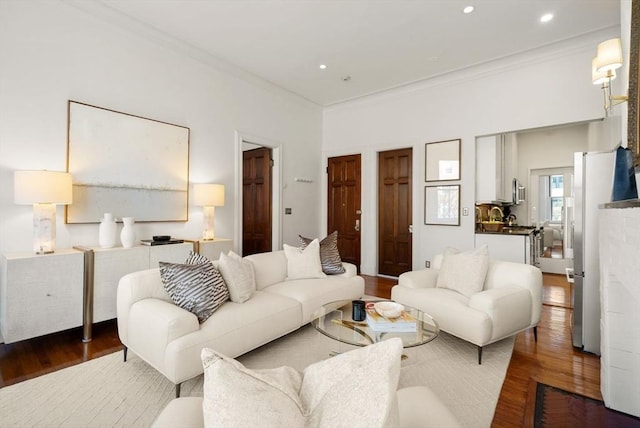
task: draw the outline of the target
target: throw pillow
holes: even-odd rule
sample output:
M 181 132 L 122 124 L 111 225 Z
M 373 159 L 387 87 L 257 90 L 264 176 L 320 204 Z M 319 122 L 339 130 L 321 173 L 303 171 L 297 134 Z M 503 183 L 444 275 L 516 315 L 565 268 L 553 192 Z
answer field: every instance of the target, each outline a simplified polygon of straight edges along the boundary
M 488 269 L 489 265 L 489 256 L 487 244 L 476 249 L 462 252 L 449 247 L 443 252 L 443 260 L 438 275 L 436 286 L 442 288 L 446 288 L 454 290 L 468 297 L 482 290 Z
M 320 258 L 323 272 L 329 275 L 340 274 L 345 272 L 337 245 L 338 231 L 336 230 L 320 241 Z M 312 242 L 312 239 L 304 237 L 300 235 L 299 236 L 303 249 Z
M 207 348 L 201 352 L 204 369 L 204 388 L 203 411 L 205 427 L 233 427 L 237 426 L 290 427 L 369 426 L 373 427 L 394 426 L 397 422 L 396 391 L 399 379 L 402 342 L 398 337 L 344 353 L 308 366 L 302 374 L 289 367 L 265 370 L 251 370 L 234 360 Z
M 221 253 L 218 263 L 218 267 L 228 287 L 231 301 L 238 303 L 242 303 L 248 300 L 256 289 L 255 276 L 252 263 L 230 250 L 228 255 Z
M 161 279 L 165 289 L 174 303 L 178 306 L 195 314 L 201 324 L 205 321 L 230 297 L 227 288 L 220 274 L 211 263 L 191 264 L 179 264 L 163 262 L 159 262 Z
M 313 278 L 322 278 L 326 276 L 322 269 L 319 252 L 319 244 L 316 238 L 304 249 L 283 244 L 284 251 L 287 259 L 287 280 Z

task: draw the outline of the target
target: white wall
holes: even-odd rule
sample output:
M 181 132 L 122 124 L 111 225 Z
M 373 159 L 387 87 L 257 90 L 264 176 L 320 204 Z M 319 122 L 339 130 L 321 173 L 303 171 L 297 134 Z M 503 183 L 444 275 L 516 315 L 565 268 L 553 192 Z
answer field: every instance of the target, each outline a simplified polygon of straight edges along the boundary
M 216 182 L 226 184 L 226 206 L 216 209 L 216 234 L 221 237 L 233 237 L 235 224 L 241 218 L 234 208 L 239 189 L 236 188 L 236 132 L 262 137 L 281 145 L 283 161 L 283 205 L 295 207 L 292 215 L 283 216 L 282 233 L 284 242 L 297 243 L 297 233 L 309 236 L 318 235 L 320 222 L 317 210 L 305 208 L 319 200 L 320 153 L 322 116 L 320 108 L 258 79 L 247 79 L 216 68 L 193 53 L 185 54 L 165 41 L 130 31 L 125 25 L 116 25 L 113 18 L 101 18 L 60 1 L 23 1 L 9 0 L 0 2 L 0 195 L 0 252 L 31 251 L 31 207 L 14 205 L 13 200 L 13 170 L 32 169 L 66 170 L 67 99 L 190 127 L 190 180 L 194 182 Z M 150 223 L 137 225 L 138 237 L 143 238 L 158 234 L 168 234 L 176 237 L 195 238 L 200 237 L 202 216 L 199 208 L 190 204 L 189 221 L 185 223 Z M 79 245 L 97 245 L 98 225 L 64 225 L 63 208 L 59 206 L 57 248 Z M 292 178 L 303 175 L 315 178 L 314 184 L 297 185 Z
M 362 252 L 362 272 L 370 275 L 377 271 L 376 261 L 377 235 L 376 155 L 378 151 L 401 147 L 413 147 L 414 160 L 413 215 L 414 231 L 413 240 L 414 268 L 424 267 L 424 263 L 449 245 L 463 249 L 474 247 L 474 216 L 475 137 L 518 130 L 597 119 L 603 115 L 601 90 L 590 83 L 591 63 L 598 42 L 619 35 L 619 29 L 610 29 L 543 49 L 443 76 L 439 78 L 325 109 L 323 123 L 323 162 L 328 157 L 350 153 L 362 153 Z M 469 208 L 470 216 L 462 216 L 460 227 L 423 225 L 424 143 L 462 138 L 462 153 L 461 206 Z M 322 204 L 322 224 L 326 225 L 326 206 Z M 322 201 L 326 201 L 326 179 L 324 177 Z

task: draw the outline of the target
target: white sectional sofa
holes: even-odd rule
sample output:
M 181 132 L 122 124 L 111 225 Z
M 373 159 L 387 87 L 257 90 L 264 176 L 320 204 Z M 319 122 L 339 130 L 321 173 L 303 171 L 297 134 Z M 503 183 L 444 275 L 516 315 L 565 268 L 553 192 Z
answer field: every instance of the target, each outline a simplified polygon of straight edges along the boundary
M 283 250 L 245 257 L 253 264 L 257 289 L 245 303 L 226 302 L 201 324 L 194 314 L 175 305 L 165 290 L 158 269 L 152 269 L 129 274 L 120 279 L 117 295 L 117 317 L 119 337 L 124 346 L 124 358 L 126 362 L 128 348 L 176 384 L 176 396 L 180 396 L 180 383 L 204 373 L 200 355 L 202 348 L 210 348 L 231 357 L 236 357 L 293 331 L 308 323 L 313 311 L 328 302 L 345 299 L 360 299 L 364 294 L 364 279 L 358 276 L 355 265 L 343 263 L 346 272 L 339 275 L 329 275 L 324 278 L 287 280 L 287 260 Z
M 441 330 L 474 344 L 478 346 L 478 363 L 481 364 L 483 347 L 532 327 L 537 340 L 536 327 L 540 319 L 542 306 L 542 275 L 540 269 L 531 265 L 495 260 L 490 260 L 481 290 L 469 296 L 451 289 L 436 287 L 439 272 L 443 259 L 443 255 L 437 255 L 432 264 L 432 268 L 407 272 L 400 275 L 398 284 L 392 288 L 392 300 L 417 308 L 430 315 L 436 320 Z M 462 269 L 462 275 L 471 275 Z

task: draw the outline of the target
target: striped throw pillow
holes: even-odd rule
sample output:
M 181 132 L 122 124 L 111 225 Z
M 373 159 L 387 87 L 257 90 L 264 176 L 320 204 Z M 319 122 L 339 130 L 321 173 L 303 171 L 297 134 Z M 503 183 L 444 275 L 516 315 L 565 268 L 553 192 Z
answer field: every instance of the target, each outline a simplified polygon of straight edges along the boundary
M 320 241 L 320 259 L 323 272 L 328 275 L 341 274 L 345 272 L 337 245 L 338 232 L 336 230 Z M 303 236 L 299 235 L 303 250 L 314 240 Z
M 229 297 L 228 289 L 220 273 L 214 268 L 212 263 L 186 264 L 179 264 L 163 262 L 159 262 L 161 278 L 165 289 L 175 304 L 180 307 L 193 313 L 197 316 L 200 323 L 205 322 Z

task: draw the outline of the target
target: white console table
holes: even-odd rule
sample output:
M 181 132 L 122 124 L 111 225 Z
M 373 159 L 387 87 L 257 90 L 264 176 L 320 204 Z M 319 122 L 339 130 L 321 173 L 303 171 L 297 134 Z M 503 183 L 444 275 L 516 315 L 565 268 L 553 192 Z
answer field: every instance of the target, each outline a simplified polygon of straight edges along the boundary
M 0 324 L 3 338 L 6 343 L 10 343 L 76 327 L 82 325 L 84 258 L 82 252 L 68 249 L 45 255 L 37 255 L 30 253 L 6 253 L 0 259 Z
M 212 240 L 205 240 L 201 239 L 192 241 L 194 245 L 194 251 L 195 251 L 213 261 L 219 259 L 220 254 L 224 252 L 226 255 L 231 250 L 233 250 L 233 240 L 226 238 L 216 238 Z
M 13 253 L 3 254 L 0 260 L 0 328 L 5 343 L 10 343 L 76 327 L 83 326 L 83 341 L 91 341 L 91 327 L 93 323 L 112 319 L 117 316 L 116 309 L 117 286 L 121 277 L 133 272 L 158 267 L 158 262 L 184 263 L 190 251 L 197 251 L 211 260 L 218 260 L 220 253 L 233 250 L 233 240 L 224 238 L 217 238 L 213 240 L 197 240 L 176 244 L 146 246 L 140 245 L 129 248 L 118 247 L 107 249 L 96 247 L 81 247 L 58 250 L 53 254 L 37 255 L 30 253 Z
M 189 242 L 175 244 L 148 246 L 140 245 L 129 248 L 117 247 L 106 249 L 96 247 L 85 249 L 93 252 L 93 278 L 87 278 L 93 281 L 92 290 L 87 291 L 92 293 L 92 308 L 85 308 L 85 312 L 90 309 L 91 315 L 84 322 L 94 323 L 116 318 L 116 308 L 117 288 L 120 278 L 127 274 L 138 271 L 158 267 L 158 262 L 162 261 L 174 263 L 183 263 L 193 249 L 193 244 Z M 88 338 L 85 331 L 84 341 L 90 340 L 90 332 Z

